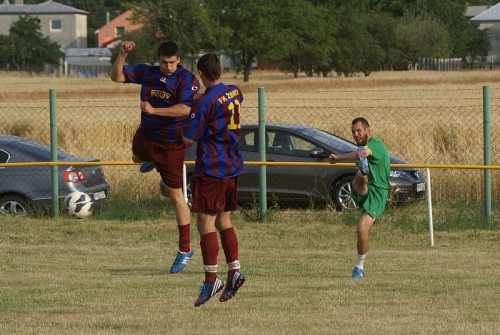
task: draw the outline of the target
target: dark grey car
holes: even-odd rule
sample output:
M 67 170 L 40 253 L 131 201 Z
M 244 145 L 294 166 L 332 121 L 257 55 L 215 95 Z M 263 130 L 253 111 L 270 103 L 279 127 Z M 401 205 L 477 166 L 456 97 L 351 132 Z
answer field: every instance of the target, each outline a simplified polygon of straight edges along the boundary
M 339 210 L 352 208 L 356 207 L 350 195 L 351 184 L 357 170 L 353 167 L 319 166 L 266 166 L 267 203 L 291 204 L 331 203 Z M 329 155 L 354 151 L 358 148 L 354 143 L 327 132 L 306 126 L 286 124 L 266 124 L 266 158 L 268 162 L 327 163 Z M 390 194 L 388 202 L 395 204 L 412 202 L 425 199 L 426 195 L 425 189 L 426 185 L 422 175 L 418 169 L 412 168 L 392 168 L 390 176 Z M 247 165 L 247 173 L 240 177 L 238 187 L 238 198 L 240 202 L 257 201 L 259 192 L 259 166 Z M 239 150 L 245 161 L 259 161 L 258 144 L 258 124 L 242 124 L 242 136 L 239 146 Z M 196 143 L 186 151 L 186 161 L 196 160 Z M 405 162 L 391 155 L 390 160 L 392 164 L 404 164 Z M 187 165 L 187 172 L 188 178 L 194 170 L 194 165 Z
M 24 167 L 0 167 L 0 215 L 18 215 L 27 216 L 37 211 L 47 211 L 52 205 L 52 193 L 51 166 L 26 166 Z M 110 185 L 104 176 L 103 168 L 99 166 L 62 166 L 58 167 L 58 189 L 60 202 L 72 191 L 85 192 L 91 196 L 96 206 L 105 202 L 108 198 Z M 7 135 L 0 135 L 0 163 L 47 162 L 51 161 L 51 152 L 49 146 L 26 138 Z M 98 162 L 99 159 L 78 157 L 59 151 L 56 158 L 60 162 Z

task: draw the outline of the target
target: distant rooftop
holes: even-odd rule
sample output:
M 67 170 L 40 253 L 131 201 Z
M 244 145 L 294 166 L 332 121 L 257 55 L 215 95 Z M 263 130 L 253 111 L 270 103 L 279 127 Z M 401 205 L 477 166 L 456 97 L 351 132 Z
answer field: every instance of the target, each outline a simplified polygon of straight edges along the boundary
M 16 14 L 19 15 L 28 14 L 26 15 L 47 14 L 82 14 L 87 15 L 90 13 L 85 11 L 81 10 L 52 1 L 48 1 L 38 4 L 10 4 L 9 0 L 3 0 L 3 2 L 0 6 L 0 15 L 7 14 L 12 15 Z
M 483 5 L 481 6 L 467 6 L 466 12 L 465 15 L 467 19 L 470 19 L 480 14 L 492 6 Z
M 112 54 L 110 49 L 106 48 L 69 48 L 65 50 L 65 56 L 68 57 L 111 57 Z
M 482 22 L 496 22 L 500 21 L 500 3 L 499 3 L 495 5 L 482 12 L 471 19 L 471 21 Z

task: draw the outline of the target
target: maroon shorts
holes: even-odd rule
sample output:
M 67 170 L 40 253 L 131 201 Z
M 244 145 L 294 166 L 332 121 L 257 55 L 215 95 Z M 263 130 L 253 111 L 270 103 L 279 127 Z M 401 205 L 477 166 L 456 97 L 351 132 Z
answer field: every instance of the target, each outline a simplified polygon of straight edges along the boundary
M 164 183 L 171 188 L 181 188 L 182 184 L 183 166 L 185 155 L 185 146 L 183 142 L 160 142 L 144 134 L 139 130 L 137 130 L 132 141 L 132 151 L 134 155 L 138 156 L 141 161 L 152 161 L 156 164 L 156 169 L 159 173 Z
M 191 177 L 190 183 L 193 199 L 192 212 L 211 213 L 219 213 L 237 210 L 237 188 L 238 176 L 230 178 L 218 178 L 198 172 L 194 172 Z

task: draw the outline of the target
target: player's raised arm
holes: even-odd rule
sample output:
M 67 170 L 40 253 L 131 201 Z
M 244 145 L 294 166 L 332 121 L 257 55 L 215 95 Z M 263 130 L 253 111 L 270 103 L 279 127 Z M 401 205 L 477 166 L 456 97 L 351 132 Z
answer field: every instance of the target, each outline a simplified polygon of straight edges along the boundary
M 124 82 L 125 78 L 123 74 L 123 69 L 127 55 L 131 51 L 135 48 L 135 43 L 131 41 L 124 41 L 120 47 L 120 51 L 115 61 L 111 70 L 110 77 L 112 81 L 117 82 Z

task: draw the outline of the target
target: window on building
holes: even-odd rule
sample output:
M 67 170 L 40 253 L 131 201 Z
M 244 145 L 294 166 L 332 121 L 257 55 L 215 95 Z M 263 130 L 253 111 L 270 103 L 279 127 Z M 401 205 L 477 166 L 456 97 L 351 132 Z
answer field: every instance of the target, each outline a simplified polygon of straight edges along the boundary
M 62 29 L 62 21 L 60 20 L 50 20 L 50 30 L 53 31 L 61 31 Z
M 119 26 L 115 27 L 115 35 L 116 37 L 121 36 L 125 33 L 125 27 L 117 27 Z

